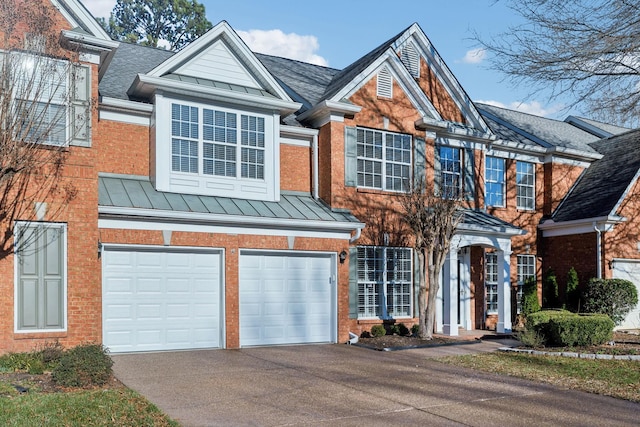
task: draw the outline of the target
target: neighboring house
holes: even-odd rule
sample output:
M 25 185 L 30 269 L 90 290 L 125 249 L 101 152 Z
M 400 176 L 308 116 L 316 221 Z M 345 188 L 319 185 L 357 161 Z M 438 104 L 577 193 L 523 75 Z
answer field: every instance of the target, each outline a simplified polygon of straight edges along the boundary
M 417 281 L 410 236 L 400 222 L 400 199 L 414 178 L 423 178 L 443 194 L 465 194 L 464 218 L 453 240 L 443 272 L 437 311 L 437 331 L 456 336 L 460 328 L 511 331 L 522 281 L 534 275 L 539 282 L 552 246 L 536 227 L 561 214 L 593 167 L 607 158 L 603 138 L 626 130 L 577 117 L 560 122 L 485 105 L 474 105 L 416 23 L 341 70 L 251 52 L 225 21 L 177 53 L 111 41 L 77 0 L 52 0 L 64 19 L 64 35 L 81 43 L 91 78 L 91 97 L 99 101 L 91 119 L 90 139 L 80 146 L 71 146 L 67 175 L 79 188 L 79 195 L 57 219 L 41 215 L 24 225 L 59 232 L 54 251 L 46 242 L 33 242 L 32 253 L 47 253 L 59 274 L 54 278 L 60 285 L 52 296 L 40 289 L 28 300 L 21 289 L 25 279 L 44 284 L 51 278 L 46 270 L 24 273 L 20 253 L 4 260 L 1 287 L 5 300 L 0 318 L 0 352 L 30 349 L 43 341 L 59 340 L 66 345 L 98 340 L 115 352 L 210 348 L 347 341 L 350 331 L 358 334 L 384 321 L 412 324 L 417 321 Z M 25 313 L 32 313 L 38 321 L 25 323 Z

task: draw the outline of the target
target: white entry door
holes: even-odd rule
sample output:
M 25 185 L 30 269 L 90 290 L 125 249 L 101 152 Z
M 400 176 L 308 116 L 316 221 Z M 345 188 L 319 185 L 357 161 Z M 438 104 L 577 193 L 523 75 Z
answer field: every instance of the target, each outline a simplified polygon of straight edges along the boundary
M 335 287 L 332 275 L 332 257 L 327 255 L 315 255 L 307 253 L 270 253 L 248 252 L 240 255 L 239 303 L 240 307 L 240 346 L 247 346 L 329 342 L 335 342 L 336 330 Z
M 615 260 L 613 264 L 613 277 L 631 281 L 636 287 L 639 296 L 640 298 L 640 260 Z M 640 329 L 640 301 L 639 304 L 627 315 L 625 319 L 616 329 Z
M 222 342 L 222 330 L 221 253 L 214 251 L 182 250 L 126 247 L 103 250 L 103 343 L 113 352 L 124 352 L 170 350 L 220 347 Z

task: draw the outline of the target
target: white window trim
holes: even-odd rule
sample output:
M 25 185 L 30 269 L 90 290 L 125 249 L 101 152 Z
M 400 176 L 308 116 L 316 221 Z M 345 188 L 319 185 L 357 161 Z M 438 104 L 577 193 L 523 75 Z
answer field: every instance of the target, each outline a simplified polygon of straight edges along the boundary
M 280 191 L 280 169 L 279 116 L 277 112 L 242 109 L 236 109 L 227 105 L 209 104 L 193 100 L 156 93 L 154 113 L 152 120 L 152 148 L 151 152 L 152 172 L 152 179 L 157 190 L 176 193 L 194 194 L 267 201 L 279 201 Z M 201 117 L 203 108 L 237 114 L 238 126 L 240 126 L 240 116 L 244 114 L 265 118 L 264 180 L 257 179 L 206 175 L 202 173 L 202 142 L 199 143 L 199 163 L 198 174 L 185 172 L 173 172 L 172 167 L 171 132 L 171 106 L 174 103 L 198 108 Z M 237 158 L 237 170 L 239 175 L 241 160 Z M 202 127 L 202 119 L 198 125 Z
M 358 188 L 378 190 L 397 193 L 404 193 L 409 190 L 396 190 L 392 188 L 387 188 L 387 183 L 386 164 L 400 164 L 408 167 L 407 184 L 408 186 L 410 183 L 413 160 L 413 153 L 411 148 L 413 143 L 411 135 L 395 132 L 391 132 L 382 130 L 358 127 L 356 129 L 356 148 L 359 143 L 357 136 L 357 132 L 360 130 L 367 132 L 371 132 L 380 133 L 382 136 L 382 157 L 379 159 L 357 155 L 356 163 L 361 160 L 381 163 L 381 187 L 369 186 L 357 184 Z M 386 135 L 394 135 L 407 136 L 409 139 L 409 163 L 391 161 L 387 161 L 386 156 Z M 358 183 L 360 171 L 358 166 L 356 166 L 356 183 Z
M 448 198 L 447 192 L 445 189 L 445 175 L 455 176 L 455 172 L 446 171 L 443 163 L 444 159 L 442 155 L 442 150 L 448 149 L 458 152 L 458 158 L 457 162 L 458 166 L 458 180 L 456 189 L 457 193 L 453 198 L 456 198 L 463 194 L 465 177 L 464 174 L 464 161 L 463 156 L 465 155 L 465 151 L 461 148 L 441 145 L 436 149 L 440 150 L 439 154 L 440 168 L 440 190 L 443 197 Z
M 360 314 L 360 304 L 359 300 L 360 296 L 360 286 L 365 285 L 372 282 L 366 281 L 362 282 L 359 280 L 360 270 L 357 270 L 358 278 L 357 282 L 358 292 L 357 312 L 358 312 L 358 320 L 381 319 L 399 319 L 412 318 L 414 293 L 413 284 L 414 279 L 413 260 L 412 253 L 410 248 L 400 247 L 368 246 L 359 246 L 363 248 L 372 248 L 375 250 L 383 250 L 383 255 L 381 263 L 383 269 L 382 272 L 382 278 L 378 284 L 377 280 L 373 282 L 373 286 L 379 286 L 382 291 L 382 295 L 378 294 L 379 299 L 386 301 L 383 305 L 385 310 L 378 315 L 366 316 Z M 390 284 L 387 278 L 387 270 L 386 268 L 387 250 L 408 250 L 410 255 L 408 259 L 410 263 L 409 271 L 411 274 L 411 279 L 408 285 L 409 287 L 409 301 L 408 316 L 392 316 L 386 302 L 388 295 L 387 289 Z
M 18 228 L 23 227 L 27 227 L 36 225 L 45 224 L 45 227 L 56 228 L 62 229 L 63 247 L 62 253 L 63 261 L 63 321 L 64 327 L 55 329 L 19 329 L 19 293 L 17 288 L 19 279 L 19 255 L 14 252 L 14 284 L 13 288 L 14 294 L 14 333 L 19 334 L 46 333 L 55 333 L 66 332 L 68 328 L 68 249 L 67 244 L 68 228 L 66 223 L 47 223 L 37 222 L 19 221 L 15 223 L 14 232 L 14 236 L 19 236 Z M 15 242 L 14 246 L 18 246 L 19 242 Z
M 536 164 L 531 162 L 522 161 L 518 160 L 516 163 L 516 177 L 515 175 L 516 183 L 516 208 L 521 210 L 532 211 L 536 209 Z M 524 163 L 532 165 L 532 171 L 533 183 L 530 185 L 526 185 L 518 183 L 518 173 L 517 168 L 519 163 Z M 523 206 L 518 203 L 518 187 L 532 188 L 532 206 Z
M 505 207 L 506 205 L 505 201 L 506 197 L 505 187 L 506 179 L 506 161 L 504 158 L 493 156 L 487 156 L 485 163 L 485 205 L 493 207 Z M 488 183 L 497 184 L 497 182 L 489 181 L 488 174 L 489 158 L 501 160 L 503 168 L 502 169 L 502 204 L 497 204 L 491 205 L 487 202 L 489 193 L 488 188 Z

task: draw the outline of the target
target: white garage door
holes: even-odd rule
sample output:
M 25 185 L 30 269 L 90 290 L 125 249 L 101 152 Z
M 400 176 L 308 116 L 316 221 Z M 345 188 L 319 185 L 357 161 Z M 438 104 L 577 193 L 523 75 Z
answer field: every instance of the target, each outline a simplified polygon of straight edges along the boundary
M 314 256 L 307 254 L 275 254 L 245 253 L 240 255 L 240 346 L 335 342 L 336 325 L 334 280 L 332 280 L 332 258 L 328 256 Z
M 221 253 L 187 250 L 114 248 L 103 251 L 103 343 L 113 352 L 153 351 L 220 347 L 221 343 Z
M 613 266 L 613 277 L 628 280 L 635 284 L 639 296 L 640 298 L 640 261 L 633 261 L 629 260 L 627 261 L 615 260 Z M 623 322 L 615 329 L 640 329 L 640 301 L 639 304 L 628 314 Z

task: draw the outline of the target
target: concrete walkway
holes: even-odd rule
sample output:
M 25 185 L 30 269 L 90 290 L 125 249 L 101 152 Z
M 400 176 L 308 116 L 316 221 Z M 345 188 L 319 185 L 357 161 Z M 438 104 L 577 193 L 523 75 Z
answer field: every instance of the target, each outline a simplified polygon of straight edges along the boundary
M 407 425 L 452 426 L 637 426 L 640 420 L 640 404 L 538 384 L 524 380 L 463 369 L 437 362 L 434 357 L 492 351 L 506 343 L 502 340 L 469 344 L 387 352 L 376 351 L 342 344 L 176 352 L 114 355 L 116 377 L 128 386 L 141 393 L 167 414 L 185 426 L 238 426 L 247 425 L 270 426 L 307 425 L 374 426 Z

